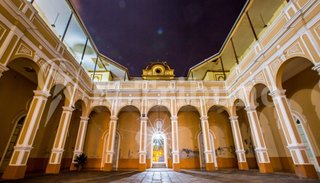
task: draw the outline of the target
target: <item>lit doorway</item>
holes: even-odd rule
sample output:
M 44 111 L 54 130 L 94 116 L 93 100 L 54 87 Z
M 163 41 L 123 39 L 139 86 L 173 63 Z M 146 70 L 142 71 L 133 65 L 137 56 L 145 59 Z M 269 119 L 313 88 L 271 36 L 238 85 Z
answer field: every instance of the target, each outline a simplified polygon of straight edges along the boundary
M 311 145 L 310 140 L 307 134 L 300 118 L 295 115 L 293 115 L 294 121 L 297 123 L 295 123 L 298 130 L 298 132 L 304 145 L 306 146 L 307 155 L 309 160 L 311 164 L 313 164 L 317 172 L 320 172 L 320 168 L 316 157 Z
M 164 134 L 160 133 L 157 133 L 152 136 L 152 148 L 151 150 L 152 154 L 151 163 L 151 167 L 156 168 L 165 168 L 167 167 L 166 144 L 166 139 Z

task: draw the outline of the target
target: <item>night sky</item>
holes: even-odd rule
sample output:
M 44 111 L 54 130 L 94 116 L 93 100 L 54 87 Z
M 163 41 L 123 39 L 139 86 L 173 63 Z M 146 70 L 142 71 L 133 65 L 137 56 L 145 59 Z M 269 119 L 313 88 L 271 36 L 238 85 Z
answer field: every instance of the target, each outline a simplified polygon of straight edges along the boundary
M 175 71 L 175 76 L 186 76 L 189 68 L 218 52 L 247 0 L 72 0 L 100 52 L 128 68 L 130 76 L 141 76 L 142 71 L 150 62 L 157 61 L 166 61 Z

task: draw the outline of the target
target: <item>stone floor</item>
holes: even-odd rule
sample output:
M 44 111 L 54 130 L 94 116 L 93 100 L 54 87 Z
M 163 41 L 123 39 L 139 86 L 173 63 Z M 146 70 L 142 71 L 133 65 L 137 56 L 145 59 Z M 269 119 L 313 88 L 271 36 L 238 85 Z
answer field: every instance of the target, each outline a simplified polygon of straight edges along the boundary
M 81 182 L 90 183 L 104 182 L 121 183 L 169 183 L 173 182 L 176 183 L 206 183 L 210 182 L 215 183 L 263 183 L 296 183 L 300 182 L 307 183 L 311 183 L 320 182 L 320 180 L 299 179 L 292 174 L 281 173 L 267 174 L 261 174 L 254 170 L 247 171 L 231 170 L 221 170 L 213 172 L 206 172 L 187 170 L 183 170 L 180 172 L 175 172 L 169 169 L 150 169 L 145 172 L 128 171 L 116 172 L 96 172 L 92 171 L 82 172 L 74 172 L 62 173 L 58 175 L 48 175 L 28 177 L 24 179 L 15 181 L 10 181 L 0 180 L 0 182 L 10 182 L 33 183 L 83 183 Z

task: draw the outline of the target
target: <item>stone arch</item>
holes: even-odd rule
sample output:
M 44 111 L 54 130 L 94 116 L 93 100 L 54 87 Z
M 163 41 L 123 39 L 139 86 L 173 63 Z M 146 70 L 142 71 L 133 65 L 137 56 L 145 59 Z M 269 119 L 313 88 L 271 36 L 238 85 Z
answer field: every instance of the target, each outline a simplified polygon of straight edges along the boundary
M 95 106 L 88 107 L 87 111 L 86 109 L 87 114 L 86 112 L 85 116 L 89 116 L 94 110 L 96 112 L 97 109 L 98 111 L 102 108 L 106 108 L 108 112 L 109 111 L 111 114 L 111 107 L 107 105 L 93 105 Z
M 76 108 L 79 106 L 76 106 L 77 103 L 81 103 L 81 109 L 78 109 L 82 111 L 82 116 L 84 116 L 87 112 L 87 106 L 85 102 L 81 99 L 77 99 L 79 100 L 75 100 L 75 101 L 72 105 L 72 107 Z
M 118 112 L 114 112 L 118 115 L 115 116 L 119 116 L 120 112 L 121 112 L 126 109 L 129 110 L 130 108 L 134 108 L 135 110 L 139 111 L 140 116 L 141 115 L 141 111 L 140 111 L 139 107 L 138 107 L 134 105 L 124 105 L 120 107 L 119 107 L 117 111 Z
M 261 96 L 257 96 L 257 92 L 259 94 L 263 92 L 267 94 L 267 95 L 264 96 L 268 96 L 268 93 L 265 92 L 271 92 L 270 87 L 264 83 L 257 83 L 251 87 L 249 91 L 250 91 L 248 96 L 249 104 L 246 105 L 254 106 L 256 105 L 256 101 L 258 97 L 259 97 Z M 269 100 L 264 100 L 264 102 L 266 102 Z M 268 89 L 264 91 L 261 91 L 265 89 Z
M 201 117 L 201 113 L 199 109 L 199 108 L 193 105 L 187 104 L 189 105 L 184 105 L 180 106 L 178 110 L 177 111 L 178 114 L 181 110 L 182 109 L 186 107 L 190 107 L 196 110 Z
M 230 112 L 231 116 L 236 115 L 237 106 L 238 107 L 246 107 L 246 105 L 244 101 L 245 100 L 243 100 L 239 97 L 240 98 L 235 98 L 232 103 L 232 106 L 230 108 Z
M 206 114 L 208 114 L 210 110 L 214 108 L 214 107 L 218 107 L 226 111 L 230 117 L 232 114 L 232 112 L 229 107 L 224 105 L 215 104 L 209 107 L 208 108 Z
M 149 107 L 147 111 L 147 114 L 145 115 L 148 115 L 152 109 L 156 108 L 157 107 L 165 108 L 170 114 L 171 115 L 172 115 L 171 112 L 170 107 L 169 107 L 165 105 L 154 105 L 150 107 Z
M 310 66 L 314 66 L 314 64 L 312 61 L 305 57 L 299 57 L 295 56 L 290 58 L 289 58 L 281 63 L 275 73 L 275 80 L 276 86 L 278 89 L 282 89 L 283 88 L 282 83 L 282 81 L 285 69 L 289 67 L 290 68 L 294 68 L 291 70 L 295 70 L 294 72 L 296 72 L 296 70 L 302 70 Z M 316 72 L 315 70 L 314 72 Z

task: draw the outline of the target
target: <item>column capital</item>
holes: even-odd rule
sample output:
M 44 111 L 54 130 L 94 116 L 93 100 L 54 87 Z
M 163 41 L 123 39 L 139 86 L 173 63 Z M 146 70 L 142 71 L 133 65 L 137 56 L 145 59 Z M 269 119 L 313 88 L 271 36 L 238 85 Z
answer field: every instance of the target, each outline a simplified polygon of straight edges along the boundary
M 246 151 L 242 149 L 241 149 L 234 151 L 238 154 L 245 153 Z
M 230 122 L 235 121 L 239 120 L 238 119 L 238 116 L 234 115 L 235 116 L 230 116 L 229 118 Z
M 9 70 L 9 68 L 1 64 L 0 65 L 0 73 L 4 72 L 8 70 Z
M 267 152 L 267 148 L 263 147 L 256 147 L 255 150 L 257 152 Z
M 110 116 L 110 121 L 117 121 L 118 119 L 118 117 L 116 116 Z
M 294 145 L 289 145 L 286 147 L 290 150 L 302 149 L 306 149 L 306 146 L 303 144 L 292 144 Z
M 35 96 L 39 96 L 42 97 L 47 98 L 51 96 L 50 92 L 41 90 L 35 90 L 33 91 L 35 95 Z
M 140 120 L 143 121 L 147 121 L 148 119 L 148 117 L 147 117 L 143 116 L 145 117 L 140 117 Z
M 52 151 L 54 153 L 63 153 L 64 151 L 64 149 L 62 148 L 53 148 Z
M 248 106 L 246 106 L 245 109 L 247 112 L 252 112 L 256 111 L 256 107 L 258 106 L 252 105 Z
M 23 151 L 31 151 L 33 147 L 28 145 L 29 146 L 17 145 L 15 147 L 14 145 L 14 150 Z
M 201 121 L 208 120 L 208 116 L 202 116 L 200 117 Z
M 276 89 L 272 91 L 271 91 L 269 95 L 273 97 L 271 98 L 281 97 L 285 96 L 285 94 L 286 90 Z
M 177 121 L 178 120 L 178 116 L 171 116 L 170 120 L 171 118 L 171 121 Z
M 313 67 L 311 68 L 316 71 L 317 71 L 320 76 L 320 63 L 319 63 Z
M 73 112 L 74 110 L 74 108 L 69 106 L 64 106 L 62 107 L 64 112 Z
M 90 118 L 89 117 L 81 116 L 80 119 L 82 122 L 88 122 Z

